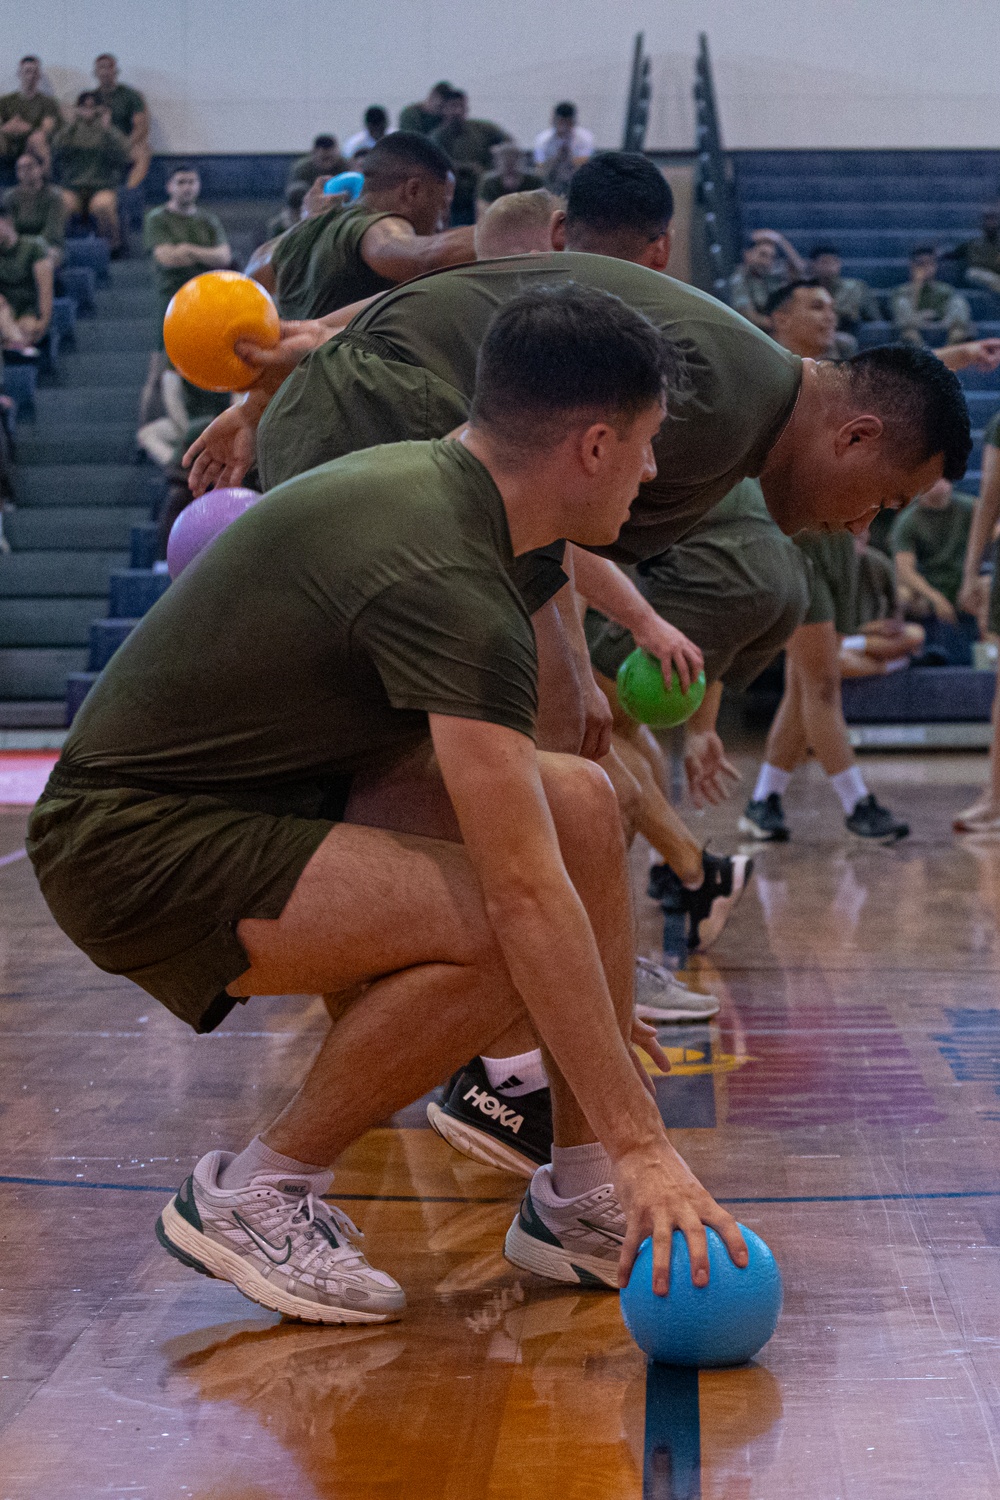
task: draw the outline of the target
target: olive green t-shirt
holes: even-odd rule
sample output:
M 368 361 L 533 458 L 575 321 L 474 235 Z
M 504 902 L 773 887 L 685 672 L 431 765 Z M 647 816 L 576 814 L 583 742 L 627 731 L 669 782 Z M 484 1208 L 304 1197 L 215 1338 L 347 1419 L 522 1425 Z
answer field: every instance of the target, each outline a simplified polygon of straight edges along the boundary
M 858 559 L 858 605 L 859 625 L 863 626 L 873 621 L 890 618 L 897 612 L 897 601 L 894 566 L 885 554 L 870 546 L 864 548 Z
M 805 618 L 805 624 L 833 623 L 839 636 L 855 634 L 862 623 L 859 596 L 859 560 L 854 537 L 847 531 L 830 532 L 806 531 L 797 534 L 793 540 L 810 564 L 812 570 L 809 608 Z
M 340 155 L 332 168 L 327 171 L 323 171 L 317 167 L 310 152 L 300 157 L 292 164 L 287 181 L 289 185 L 295 182 L 305 182 L 310 188 L 319 176 L 331 177 L 350 169 L 350 164 Z
M 0 97 L 0 124 L 19 116 L 35 130 L 47 119 L 54 119 L 58 127 L 62 120 L 61 111 L 57 101 L 51 96 L 39 93 L 29 99 L 19 92 L 13 92 Z M 0 156 L 13 161 L 23 153 L 28 135 L 11 136 L 0 133 Z
M 52 150 L 58 166 L 59 181 L 68 189 L 108 190 L 120 186 L 129 162 L 129 143 L 115 127 L 105 127 L 99 123 L 77 120 L 57 132 L 52 142 Z
M 421 103 L 414 103 L 404 107 L 399 114 L 398 129 L 427 135 L 441 125 L 443 117 L 438 113 L 427 110 Z
M 37 287 L 33 272 L 33 265 L 47 256 L 47 245 L 39 239 L 29 236 L 19 236 L 15 244 L 11 249 L 0 248 L 0 292 L 6 299 L 16 317 L 37 312 L 38 308 Z
M 642 486 L 616 544 L 599 551 L 625 564 L 657 555 L 681 537 L 743 478 L 757 475 L 795 406 L 801 379 L 801 361 L 722 303 L 659 272 L 615 258 L 573 252 L 543 254 L 485 261 L 431 273 L 394 289 L 356 316 L 342 336 L 317 349 L 289 376 L 268 407 L 258 433 L 258 461 L 268 486 L 357 446 L 377 441 L 378 403 L 377 359 L 373 361 L 357 424 L 349 397 L 358 345 L 380 353 L 381 360 L 425 372 L 438 395 L 455 394 L 446 416 L 453 426 L 467 409 L 474 389 L 476 359 L 486 328 L 497 309 L 525 288 L 572 282 L 614 293 L 668 334 L 686 356 L 689 391 L 673 408 L 654 443 L 658 477 Z M 399 386 L 386 379 L 386 429 L 397 437 L 401 420 L 414 424 L 413 436 L 427 436 L 425 405 L 415 400 L 403 414 L 392 405 Z
M 101 105 L 110 110 L 111 124 L 127 138 L 131 133 L 135 116 L 146 111 L 146 101 L 140 92 L 122 83 L 117 83 L 109 90 L 100 89 L 94 90 Z
M 967 543 L 971 526 L 974 503 L 970 497 L 955 493 L 944 508 L 938 509 L 922 506 L 916 501 L 907 506 L 897 517 L 890 536 L 893 555 L 903 552 L 915 553 L 917 571 L 934 588 L 941 592 L 951 603 L 955 602 L 961 586 Z
M 237 796 L 390 763 L 427 737 L 429 712 L 489 722 L 533 737 L 536 703 L 536 661 L 533 629 L 508 573 L 514 559 L 503 502 L 488 471 L 459 443 L 438 441 L 389 446 L 356 454 L 309 472 L 263 498 L 223 532 L 169 589 L 113 657 L 76 718 L 61 758 L 63 766 L 106 773 L 154 790 Z
M 145 215 L 143 237 L 144 248 L 151 253 L 157 245 L 178 245 L 185 244 L 211 248 L 226 243 L 226 232 L 221 222 L 214 214 L 199 208 L 190 214 L 180 213 L 162 204 Z M 185 267 L 162 267 L 153 262 L 158 294 L 167 301 L 189 280 L 206 268 L 197 266 Z
M 477 191 L 479 199 L 485 203 L 493 203 L 503 197 L 514 193 L 532 191 L 542 188 L 544 184 L 543 179 L 535 173 L 525 172 L 521 174 L 515 186 L 511 187 L 506 185 L 500 172 L 490 172 L 483 176 L 479 182 Z
M 18 234 L 42 237 L 50 247 L 60 247 L 64 244 L 66 212 L 64 200 L 56 187 L 45 184 L 37 193 L 22 186 L 13 187 L 5 192 L 2 199 L 3 208 L 12 215 Z
M 368 229 L 379 220 L 393 216 L 353 206 L 344 208 L 334 207 L 319 215 L 302 221 L 280 237 L 271 252 L 271 263 L 276 279 L 276 300 L 281 317 L 285 319 L 310 319 L 319 317 L 393 287 L 395 283 L 375 273 L 361 257 L 361 243 Z

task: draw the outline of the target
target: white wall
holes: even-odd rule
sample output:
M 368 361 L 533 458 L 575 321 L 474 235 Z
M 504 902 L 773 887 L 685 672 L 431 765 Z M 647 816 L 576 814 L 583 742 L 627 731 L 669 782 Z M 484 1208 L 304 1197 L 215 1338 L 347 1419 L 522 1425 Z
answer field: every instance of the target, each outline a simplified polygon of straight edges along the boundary
M 556 98 L 573 97 L 602 145 L 619 145 L 633 32 L 644 28 L 654 61 L 655 90 L 648 145 L 683 150 L 692 144 L 690 90 L 697 31 L 707 30 L 714 57 L 726 143 L 731 146 L 1000 146 L 1000 69 L 997 64 L 997 0 L 721 0 L 615 0 L 549 0 L 307 0 L 0 0 L 0 82 L 10 88 L 18 56 L 39 52 L 56 91 L 63 99 L 88 84 L 91 58 L 107 48 L 119 54 L 124 77 L 147 93 L 154 114 L 156 148 L 182 152 L 298 150 L 320 129 L 348 134 L 369 102 L 381 102 L 394 111 L 444 76 L 469 90 L 474 112 L 497 119 L 526 141 L 543 125 Z

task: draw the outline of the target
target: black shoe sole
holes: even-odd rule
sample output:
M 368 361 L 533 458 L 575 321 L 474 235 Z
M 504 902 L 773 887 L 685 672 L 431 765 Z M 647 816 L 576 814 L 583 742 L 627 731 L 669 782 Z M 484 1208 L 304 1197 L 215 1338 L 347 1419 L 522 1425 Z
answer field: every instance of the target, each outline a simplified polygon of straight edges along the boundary
M 427 1119 L 434 1131 L 459 1153 L 477 1162 L 530 1179 L 542 1162 L 521 1151 L 452 1113 L 445 1107 L 432 1102 L 427 1107 Z

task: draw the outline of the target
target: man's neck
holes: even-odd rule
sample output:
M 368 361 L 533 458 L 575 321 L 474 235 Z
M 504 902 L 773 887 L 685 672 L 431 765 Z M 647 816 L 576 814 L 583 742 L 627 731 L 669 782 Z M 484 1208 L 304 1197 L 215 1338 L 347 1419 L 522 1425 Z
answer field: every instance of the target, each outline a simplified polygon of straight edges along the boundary
M 481 429 L 466 426 L 457 439 L 488 471 L 501 496 L 506 514 L 514 555 L 519 556 L 557 540 L 564 534 L 564 526 L 551 501 L 553 488 L 536 469 L 512 468 L 505 464 Z
M 826 397 L 826 386 L 832 366 L 820 368 L 813 359 L 805 358 L 802 364 L 802 376 L 797 400 L 788 421 L 767 455 L 759 477 L 768 505 L 776 521 L 781 525 L 786 504 L 791 497 L 792 480 L 797 452 L 801 448 L 803 437 L 820 421 Z
M 184 216 L 192 216 L 196 211 L 196 203 L 185 204 L 168 199 L 167 204 L 167 208 L 171 211 Z

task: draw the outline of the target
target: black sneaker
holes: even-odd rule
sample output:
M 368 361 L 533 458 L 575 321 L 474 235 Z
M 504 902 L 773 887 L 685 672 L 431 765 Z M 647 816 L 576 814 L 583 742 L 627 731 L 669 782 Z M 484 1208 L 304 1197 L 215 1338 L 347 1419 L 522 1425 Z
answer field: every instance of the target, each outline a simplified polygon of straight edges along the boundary
M 547 1087 L 511 1098 L 490 1086 L 482 1060 L 476 1057 L 450 1081 L 442 1104 L 430 1103 L 427 1107 L 428 1120 L 434 1130 L 460 1153 L 481 1163 L 531 1178 L 538 1167 L 550 1161 L 553 1134 L 550 1093 Z
M 718 938 L 744 891 L 753 872 L 753 860 L 747 856 L 716 856 L 705 851 L 702 856 L 705 876 L 702 886 L 694 891 L 684 890 L 685 903 L 689 922 L 688 943 L 689 951 L 704 950 Z
M 668 864 L 662 863 L 651 866 L 649 873 L 647 890 L 649 897 L 660 904 L 665 913 L 680 913 L 686 910 L 684 902 L 685 892 L 682 882 Z
M 910 831 L 909 825 L 898 820 L 890 810 L 880 805 L 872 793 L 858 801 L 853 811 L 845 820 L 845 827 L 858 837 L 889 843 L 893 843 L 908 836 Z
M 757 840 L 773 842 L 787 842 L 789 838 L 789 831 L 784 819 L 780 795 L 773 792 L 766 799 L 749 801 L 739 822 L 739 831 Z

